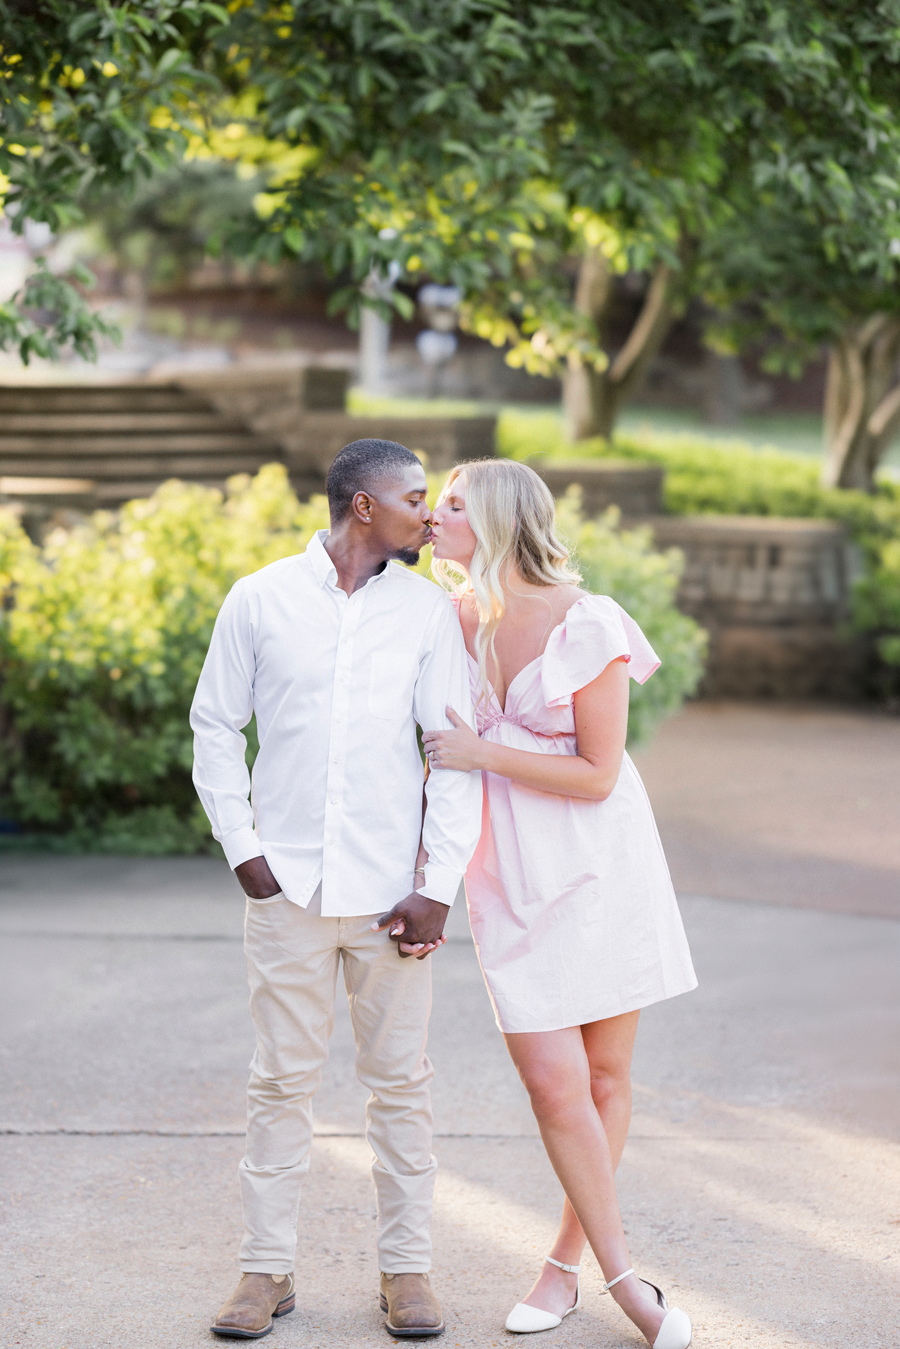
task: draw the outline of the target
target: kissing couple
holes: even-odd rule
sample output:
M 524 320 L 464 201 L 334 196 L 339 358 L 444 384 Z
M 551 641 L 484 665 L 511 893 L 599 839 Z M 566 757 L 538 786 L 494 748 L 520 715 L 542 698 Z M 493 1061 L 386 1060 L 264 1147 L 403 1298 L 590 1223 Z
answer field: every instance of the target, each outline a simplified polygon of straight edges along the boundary
M 431 962 L 463 877 L 478 956 L 500 1030 L 527 1091 L 550 1160 L 565 1193 L 561 1226 L 532 1289 L 509 1313 L 506 1329 L 522 1334 L 551 1329 L 580 1307 L 579 1262 L 589 1243 L 612 1297 L 655 1349 L 688 1349 L 690 1318 L 632 1269 L 614 1184 L 631 1117 L 630 1067 L 640 1008 L 696 987 L 688 946 L 649 803 L 625 746 L 630 677 L 643 684 L 660 663 L 637 624 L 611 598 L 589 594 L 555 527 L 553 499 L 539 475 L 523 464 L 495 458 L 453 468 L 432 512 L 423 468 L 413 452 L 394 442 L 366 439 L 341 449 L 327 476 L 330 530 L 318 532 L 301 552 L 237 581 L 221 608 L 193 703 L 194 782 L 213 829 L 247 896 L 245 944 L 256 1045 L 249 1082 L 246 1153 L 239 1167 L 244 1223 L 239 1284 L 210 1327 L 218 1337 L 261 1338 L 296 1305 L 294 1265 L 301 1191 L 312 1142 L 312 1102 L 327 1055 L 340 964 L 353 1022 L 359 1080 L 370 1090 L 365 1126 L 374 1157 L 381 1309 L 391 1336 L 439 1336 L 446 1326 L 430 1273 L 434 1159 L 426 1040 L 431 1001 Z M 255 713 L 259 744 L 250 783 L 242 731 Z M 438 585 L 410 570 L 429 543 Z M 416 729 L 427 753 L 424 774 Z

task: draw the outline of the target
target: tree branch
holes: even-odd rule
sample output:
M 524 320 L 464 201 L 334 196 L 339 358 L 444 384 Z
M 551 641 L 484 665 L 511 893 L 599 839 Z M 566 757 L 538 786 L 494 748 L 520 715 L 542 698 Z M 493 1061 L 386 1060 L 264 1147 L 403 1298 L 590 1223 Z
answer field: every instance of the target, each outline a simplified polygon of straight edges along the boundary
M 886 437 L 892 433 L 900 423 L 900 385 L 896 385 L 881 401 L 869 417 L 866 428 L 870 435 L 877 438 Z
M 863 325 L 859 331 L 856 339 L 858 347 L 863 351 L 877 340 L 890 320 L 890 316 L 882 310 L 872 315 Z
M 672 270 L 667 264 L 660 264 L 656 270 L 650 284 L 639 316 L 626 341 L 610 367 L 608 377 L 611 382 L 623 383 L 631 373 L 653 339 L 660 325 L 668 320 L 669 294 Z
M 840 345 L 843 367 L 842 376 L 847 388 L 847 399 L 838 423 L 830 440 L 828 461 L 824 477 L 827 486 L 837 486 L 841 479 L 845 462 L 863 411 L 865 396 L 865 375 L 862 360 L 855 342 L 843 341 Z

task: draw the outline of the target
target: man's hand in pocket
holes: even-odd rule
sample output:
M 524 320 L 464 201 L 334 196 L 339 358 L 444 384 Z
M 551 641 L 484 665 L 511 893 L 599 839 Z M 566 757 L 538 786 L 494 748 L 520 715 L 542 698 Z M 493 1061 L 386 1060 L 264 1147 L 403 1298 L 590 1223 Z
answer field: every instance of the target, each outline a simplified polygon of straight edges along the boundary
M 281 888 L 270 869 L 264 856 L 258 856 L 238 865 L 235 869 L 235 873 L 246 895 L 253 899 L 262 899 L 269 898 L 279 893 Z

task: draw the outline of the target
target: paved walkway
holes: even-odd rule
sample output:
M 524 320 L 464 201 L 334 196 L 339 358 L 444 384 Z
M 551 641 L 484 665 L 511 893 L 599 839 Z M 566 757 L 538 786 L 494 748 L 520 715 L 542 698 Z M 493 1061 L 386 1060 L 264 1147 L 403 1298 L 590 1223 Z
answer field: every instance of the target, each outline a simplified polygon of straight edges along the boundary
M 213 1343 L 208 1320 L 234 1283 L 239 1219 L 235 1168 L 241 1152 L 243 1092 L 251 1047 L 240 945 L 241 897 L 225 865 L 207 859 L 6 858 L 0 864 L 1 1167 L 4 1193 L 0 1259 L 0 1345 L 56 1349 L 179 1349 Z M 634 1260 L 693 1314 L 697 1345 L 779 1349 L 889 1349 L 900 1321 L 897 1243 L 900 1202 L 895 1134 L 897 922 L 855 911 L 856 891 L 832 912 L 776 896 L 724 898 L 692 890 L 682 904 L 701 982 L 700 990 L 644 1013 L 635 1064 L 635 1116 L 619 1186 Z M 437 955 L 432 1042 L 439 1177 L 435 1227 L 435 1278 L 448 1318 L 447 1347 L 512 1344 L 502 1327 L 506 1312 L 527 1288 L 552 1234 L 560 1197 L 523 1094 L 492 1021 L 461 907 L 453 911 L 450 945 Z M 352 1035 L 342 1010 L 317 1108 L 317 1138 L 300 1231 L 298 1312 L 276 1326 L 270 1345 L 352 1349 L 389 1343 L 377 1311 L 369 1155 L 362 1134 L 364 1095 L 354 1078 Z M 729 815 L 717 805 L 729 781 L 739 803 L 753 798 L 751 765 L 775 762 L 785 746 L 785 712 L 700 707 L 670 725 L 640 766 L 655 790 L 664 835 L 677 828 L 677 807 L 702 823 L 704 780 L 713 833 Z M 837 726 L 860 771 L 880 772 L 869 718 L 818 712 L 795 732 L 790 758 L 801 778 L 784 784 L 783 809 L 804 809 L 803 773 L 816 781 L 823 734 Z M 643 1342 L 599 1288 L 596 1265 L 588 1260 L 584 1309 L 552 1334 L 553 1345 L 635 1349 Z M 732 826 L 733 856 L 751 855 L 768 836 L 782 849 L 788 825 L 777 810 L 767 837 L 761 793 L 755 814 L 742 806 L 745 834 Z M 851 847 L 827 829 L 794 842 L 795 854 L 816 858 Z M 850 819 L 843 769 L 819 798 L 835 819 Z M 870 826 L 876 868 L 891 869 L 893 841 Z M 709 772 L 722 726 L 729 730 L 726 774 Z M 705 851 L 725 877 L 741 875 L 722 845 Z
M 635 755 L 654 805 L 677 891 L 900 918 L 900 718 L 831 708 L 699 703 L 664 724 L 649 750 Z

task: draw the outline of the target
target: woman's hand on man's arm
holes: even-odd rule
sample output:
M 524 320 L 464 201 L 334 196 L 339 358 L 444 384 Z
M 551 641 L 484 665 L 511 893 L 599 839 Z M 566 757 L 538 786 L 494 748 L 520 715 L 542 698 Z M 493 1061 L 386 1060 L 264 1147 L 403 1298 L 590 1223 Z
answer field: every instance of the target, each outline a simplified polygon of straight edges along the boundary
M 454 730 L 425 732 L 423 740 L 432 768 L 465 771 L 482 769 L 533 788 L 565 796 L 603 801 L 609 796 L 619 778 L 627 731 L 629 678 L 626 660 L 619 658 L 610 663 L 597 678 L 573 695 L 577 749 L 576 755 L 545 753 L 516 749 L 479 739 L 449 707 L 447 713 L 454 725 Z

